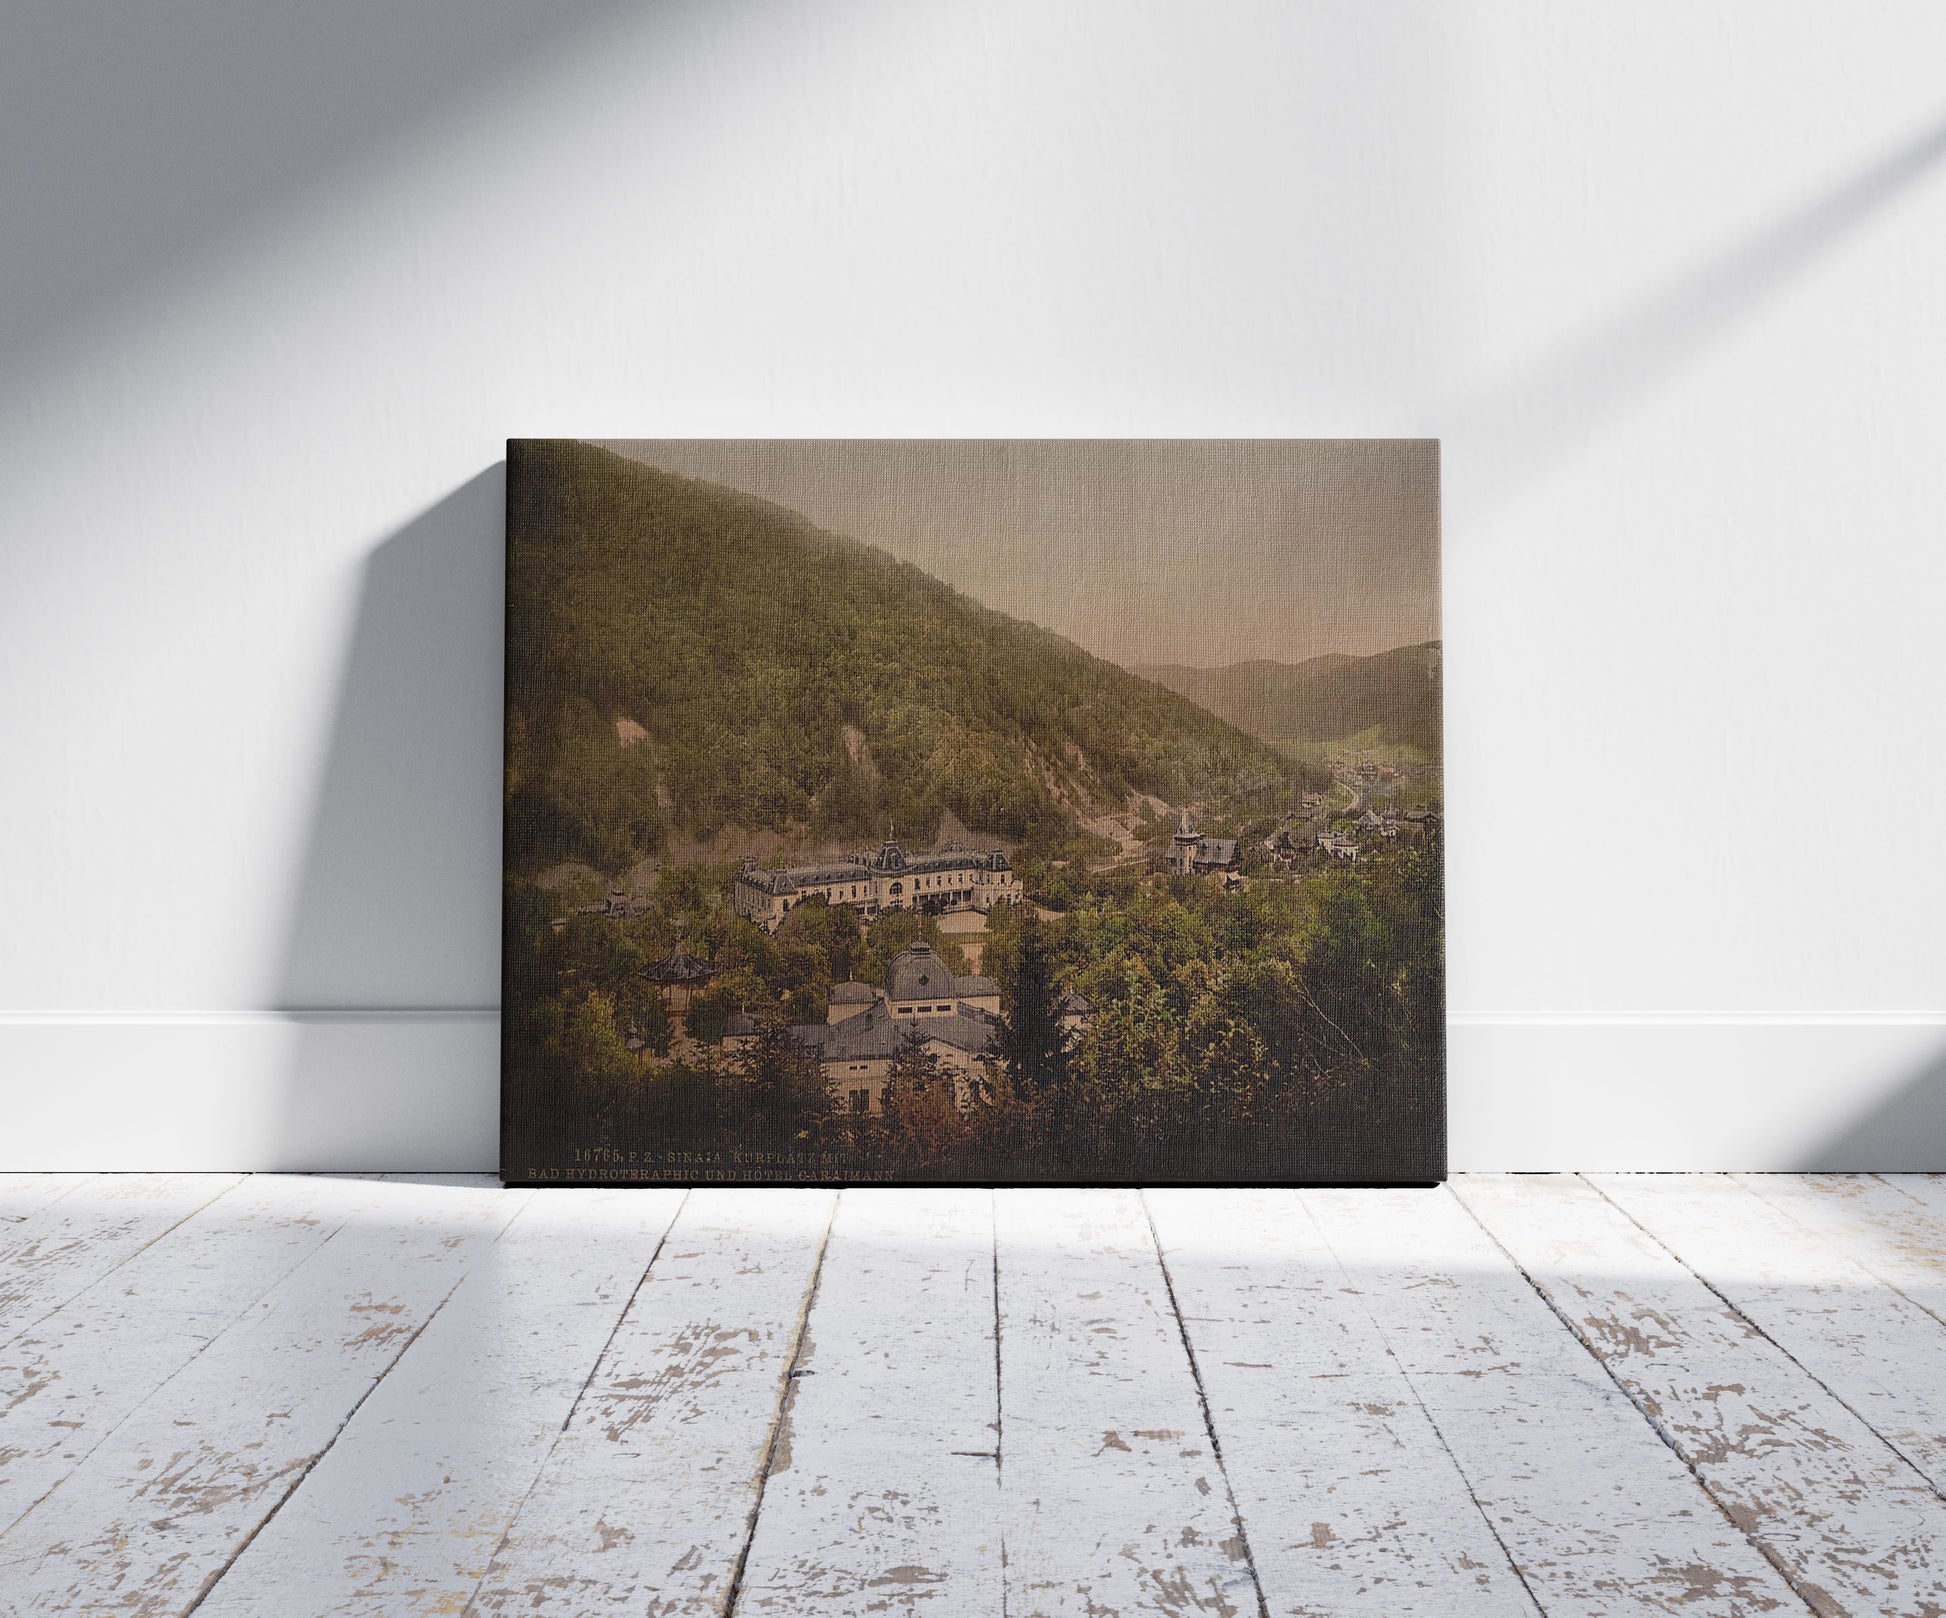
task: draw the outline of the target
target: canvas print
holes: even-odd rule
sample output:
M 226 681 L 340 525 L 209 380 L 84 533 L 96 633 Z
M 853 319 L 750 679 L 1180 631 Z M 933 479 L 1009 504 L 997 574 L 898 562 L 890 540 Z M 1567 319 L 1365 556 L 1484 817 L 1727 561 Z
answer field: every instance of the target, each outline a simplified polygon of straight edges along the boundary
M 512 1183 L 1407 1183 L 1444 1177 L 1443 805 L 1438 444 L 1430 441 L 517 441 L 508 450 L 502 1174 Z

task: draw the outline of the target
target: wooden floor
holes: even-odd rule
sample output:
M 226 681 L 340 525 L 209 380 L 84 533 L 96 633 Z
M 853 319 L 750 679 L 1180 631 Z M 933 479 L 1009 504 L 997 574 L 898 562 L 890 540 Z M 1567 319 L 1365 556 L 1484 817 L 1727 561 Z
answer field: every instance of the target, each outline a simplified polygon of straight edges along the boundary
M 1436 1191 L 510 1191 L 467 1177 L 0 1176 L 0 1613 L 265 1615 L 930 1614 L 1549 1615 L 1946 1614 L 1946 1181 L 1919 1177 L 1624 1176 L 1467 1178 Z

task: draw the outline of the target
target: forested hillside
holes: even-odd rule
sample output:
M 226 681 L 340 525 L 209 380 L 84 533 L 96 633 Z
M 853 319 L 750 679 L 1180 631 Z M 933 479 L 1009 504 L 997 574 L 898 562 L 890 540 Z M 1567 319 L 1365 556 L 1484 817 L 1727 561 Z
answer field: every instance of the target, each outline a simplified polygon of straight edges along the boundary
M 1010 838 L 1056 838 L 1091 804 L 1119 808 L 1130 790 L 1177 802 L 1257 795 L 1274 804 L 1289 791 L 1295 766 L 1211 713 L 1048 632 L 989 610 L 881 551 L 818 530 L 796 514 L 723 488 L 674 476 L 578 441 L 522 441 L 509 446 L 507 859 L 515 869 L 576 857 L 609 871 L 664 848 L 672 837 L 706 838 L 727 826 L 833 840 L 874 838 L 889 822 L 914 843 L 930 839 L 947 809 L 968 827 Z
M 1211 669 L 1174 666 L 1139 667 L 1134 671 L 1187 697 L 1254 736 L 1267 740 L 1323 741 L 1352 736 L 1376 728 L 1382 741 L 1416 747 L 1436 760 L 1442 753 L 1441 643 L 1431 642 L 1364 657 L 1329 655 L 1294 664 L 1254 660 Z

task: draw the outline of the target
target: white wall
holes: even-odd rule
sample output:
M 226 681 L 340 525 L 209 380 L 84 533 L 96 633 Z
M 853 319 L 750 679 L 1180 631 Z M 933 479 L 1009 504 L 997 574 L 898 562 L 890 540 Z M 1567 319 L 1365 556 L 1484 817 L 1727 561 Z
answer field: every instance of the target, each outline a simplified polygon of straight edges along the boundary
M 1181 3 L 467 3 L 32 0 L 10 7 L 0 126 L 0 1166 L 489 1166 L 494 1152 L 500 443 L 509 435 L 1434 435 L 1445 439 L 1454 1155 L 1456 1167 L 1946 1166 L 1946 870 L 1932 821 L 1943 800 L 1946 383 L 1946 14 L 1930 4 Z

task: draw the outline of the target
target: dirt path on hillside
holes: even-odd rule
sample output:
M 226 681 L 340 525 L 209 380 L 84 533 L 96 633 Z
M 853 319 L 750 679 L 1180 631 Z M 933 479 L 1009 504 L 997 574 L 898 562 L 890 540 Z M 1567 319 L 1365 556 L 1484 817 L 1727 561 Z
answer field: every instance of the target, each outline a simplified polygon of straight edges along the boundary
M 1082 817 L 1081 824 L 1091 834 L 1110 840 L 1117 845 L 1117 852 L 1106 861 L 1093 867 L 1097 871 L 1108 871 L 1146 862 L 1149 855 L 1147 844 L 1136 833 L 1135 828 L 1144 812 L 1152 810 L 1161 800 L 1137 797 L 1120 813 Z M 1169 807 L 1163 803 L 1160 808 L 1166 813 Z

